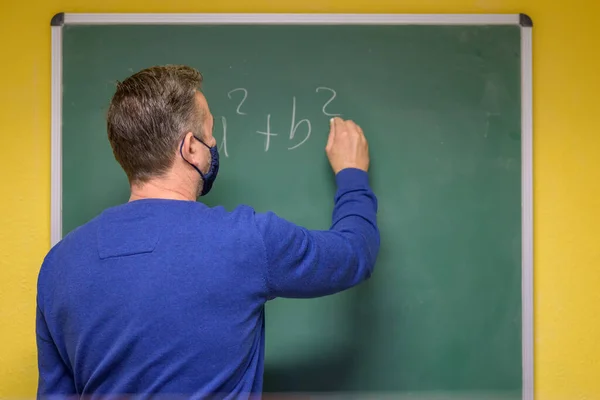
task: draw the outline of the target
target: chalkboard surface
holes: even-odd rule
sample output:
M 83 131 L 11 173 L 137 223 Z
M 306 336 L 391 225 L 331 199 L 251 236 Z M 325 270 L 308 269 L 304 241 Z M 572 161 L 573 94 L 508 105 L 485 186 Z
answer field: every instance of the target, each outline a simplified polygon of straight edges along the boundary
M 220 144 L 222 167 L 212 193 L 201 200 L 230 209 L 245 203 L 261 211 L 273 210 L 281 216 L 309 228 L 325 229 L 329 227 L 334 191 L 333 178 L 324 152 L 330 116 L 339 115 L 359 122 L 369 140 L 372 161 L 371 182 L 378 197 L 382 247 L 374 275 L 367 283 L 336 296 L 309 300 L 276 299 L 266 306 L 267 339 L 265 382 L 267 391 L 320 392 L 325 391 L 415 393 L 423 392 L 462 393 L 469 391 L 520 398 L 522 385 L 521 310 L 521 63 L 519 26 L 383 26 L 141 25 L 65 26 L 63 30 L 62 198 L 63 235 L 109 207 L 128 200 L 127 179 L 112 156 L 105 129 L 105 113 L 116 82 L 145 67 L 160 64 L 187 64 L 200 69 L 205 79 L 203 88 L 216 119 L 215 135 Z

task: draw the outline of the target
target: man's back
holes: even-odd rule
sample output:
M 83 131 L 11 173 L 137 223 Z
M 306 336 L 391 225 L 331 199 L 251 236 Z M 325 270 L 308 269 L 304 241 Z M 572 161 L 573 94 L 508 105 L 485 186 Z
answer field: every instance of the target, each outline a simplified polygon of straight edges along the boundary
M 379 245 L 376 217 L 377 202 L 369 186 L 366 172 L 347 168 L 336 175 L 338 189 L 330 231 L 310 231 L 287 222 L 271 213 L 258 214 L 248 207 L 239 207 L 232 212 L 191 201 L 156 199 L 138 200 L 110 209 L 69 235 L 49 253 L 41 270 L 38 285 L 38 345 L 40 349 L 40 394 L 75 394 L 93 397 L 158 394 L 168 397 L 199 398 L 208 396 L 237 398 L 261 393 L 264 347 L 264 302 L 273 297 L 314 297 L 335 293 L 358 284 L 371 275 Z

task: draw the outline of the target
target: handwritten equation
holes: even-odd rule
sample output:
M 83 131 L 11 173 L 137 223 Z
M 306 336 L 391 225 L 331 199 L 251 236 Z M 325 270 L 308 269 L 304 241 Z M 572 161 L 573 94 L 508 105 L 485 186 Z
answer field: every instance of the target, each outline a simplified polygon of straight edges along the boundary
M 293 150 L 301 146 L 309 140 L 312 132 L 311 120 L 305 118 L 298 120 L 296 116 L 297 106 L 296 96 L 292 96 L 291 107 L 291 120 L 289 134 L 289 140 L 290 144 L 287 150 Z M 234 102 L 236 115 L 244 116 L 248 115 L 244 106 L 249 96 L 248 90 L 240 87 L 230 90 L 227 94 L 228 99 Z M 316 88 L 315 93 L 328 93 L 327 99 L 323 105 L 321 110 L 324 115 L 328 117 L 332 117 L 342 115 L 338 113 L 333 113 L 329 111 L 329 106 L 333 102 L 337 95 L 336 91 L 328 87 L 320 86 Z M 265 128 L 262 130 L 255 130 L 256 134 L 264 136 L 264 152 L 269 151 L 272 137 L 281 136 L 279 132 L 273 132 L 271 129 L 271 114 L 266 114 Z M 222 128 L 222 139 L 219 145 L 219 151 L 227 157 L 229 157 L 227 146 L 227 118 L 224 116 L 220 116 Z

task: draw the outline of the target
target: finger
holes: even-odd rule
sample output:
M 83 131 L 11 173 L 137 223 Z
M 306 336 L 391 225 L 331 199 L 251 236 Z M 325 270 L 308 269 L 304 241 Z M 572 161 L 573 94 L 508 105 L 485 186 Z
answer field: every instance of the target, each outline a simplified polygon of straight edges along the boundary
M 356 127 L 359 133 L 364 136 L 364 133 L 360 125 L 356 124 Z
M 344 133 L 347 129 L 345 125 L 345 124 L 344 120 L 338 117 L 335 117 L 334 120 L 335 130 L 336 134 Z
M 363 131 L 361 127 L 357 125 L 359 134 L 360 136 L 361 141 L 363 142 L 367 142 L 366 136 L 365 136 Z
M 364 133 L 361 127 L 353 121 L 351 121 L 352 123 L 352 127 L 356 132 L 360 138 L 362 140 L 366 140 Z
M 334 118 L 331 118 L 330 121 L 330 129 L 328 139 L 326 146 L 327 149 L 331 148 L 331 147 L 333 144 L 334 139 L 336 131 L 336 127 L 335 123 Z
M 346 125 L 348 132 L 352 134 L 354 136 L 356 136 L 361 137 L 359 129 L 355 122 L 351 120 L 347 120 L 349 121 L 346 121 Z

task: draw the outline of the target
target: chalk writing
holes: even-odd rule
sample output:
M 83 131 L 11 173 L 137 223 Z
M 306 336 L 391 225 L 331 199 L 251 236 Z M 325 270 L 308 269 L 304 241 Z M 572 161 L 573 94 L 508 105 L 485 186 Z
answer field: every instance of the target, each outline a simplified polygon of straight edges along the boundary
M 304 118 L 297 120 L 298 109 L 296 96 L 292 96 L 291 122 L 290 125 L 288 150 L 294 150 L 306 143 L 310 139 L 312 131 L 312 123 L 308 118 Z M 337 96 L 337 92 L 332 88 L 320 86 L 316 88 L 315 93 L 329 92 L 329 96 L 326 100 L 321 109 L 323 115 L 327 117 L 339 116 L 341 113 L 335 113 L 330 110 L 332 103 Z M 242 111 L 249 94 L 248 89 L 241 88 L 235 88 L 227 92 L 227 97 L 233 101 L 236 92 L 241 92 L 242 94 L 237 105 L 235 109 L 236 114 L 242 116 L 247 116 L 246 112 Z M 279 136 L 279 134 L 271 131 L 271 121 L 272 113 L 267 113 L 266 130 L 256 130 L 255 132 L 265 137 L 264 146 L 264 151 L 267 152 L 271 147 L 271 138 L 275 136 Z M 227 145 L 228 135 L 228 128 L 226 116 L 221 116 L 220 119 L 222 123 L 222 140 L 219 146 L 219 150 L 225 154 L 225 157 L 229 157 Z
M 240 111 L 241 106 L 242 106 L 246 99 L 248 95 L 248 91 L 244 88 L 236 88 L 230 91 L 229 91 L 227 95 L 229 99 L 232 99 L 231 94 L 237 91 L 243 91 L 243 97 L 236 110 L 236 113 L 240 115 L 246 115 L 246 113 Z
M 323 105 L 322 110 L 322 111 L 324 115 L 333 117 L 334 116 L 338 116 L 342 114 L 335 114 L 329 113 L 326 111 L 326 107 L 335 99 L 337 95 L 336 91 L 330 88 L 326 87 L 318 87 L 316 90 L 317 94 L 320 91 L 325 90 L 330 91 L 332 94 L 331 98 Z
M 307 132 L 306 136 L 302 141 L 297 144 L 293 146 L 288 148 L 288 150 L 292 150 L 300 146 L 306 142 L 310 136 L 311 132 L 311 124 L 310 120 L 306 119 L 299 120 L 296 124 L 295 120 L 296 116 L 296 96 L 293 97 L 292 116 L 290 134 L 290 140 L 293 140 L 295 135 L 298 128 L 302 123 L 306 123 L 307 127 Z
M 271 121 L 271 114 L 267 114 L 267 127 L 266 132 L 264 131 L 257 131 L 257 133 L 262 134 L 266 136 L 265 141 L 265 152 L 269 150 L 271 136 L 276 136 L 279 134 L 271 132 L 270 119 Z
M 221 143 L 219 147 L 219 152 L 223 151 L 226 157 L 229 157 L 227 149 L 227 123 L 226 118 L 225 116 L 221 116 L 223 134 Z

